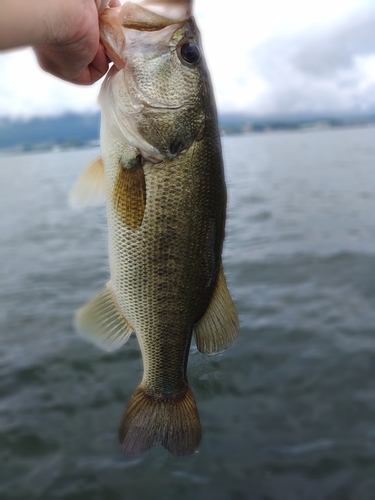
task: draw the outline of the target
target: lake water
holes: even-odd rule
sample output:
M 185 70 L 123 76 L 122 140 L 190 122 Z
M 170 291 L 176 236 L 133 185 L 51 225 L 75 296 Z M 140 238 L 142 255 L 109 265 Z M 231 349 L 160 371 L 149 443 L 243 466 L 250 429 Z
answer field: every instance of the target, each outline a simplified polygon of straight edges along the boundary
M 198 403 L 204 437 L 198 454 L 176 459 L 160 447 L 133 459 L 122 456 L 117 438 L 117 426 L 125 406 L 143 371 L 136 338 L 118 351 L 108 355 L 76 336 L 71 325 L 75 309 L 100 290 L 108 279 L 104 207 L 77 212 L 67 206 L 67 193 L 81 169 L 99 153 L 96 149 L 0 157 L 0 301 L 0 499 L 120 500 L 124 499 L 207 500 L 375 500 L 375 127 L 364 128 L 225 137 L 223 141 L 226 161 L 229 196 L 225 265 L 229 284 L 240 315 L 241 327 L 239 342 L 223 355 L 207 357 L 192 349 L 188 375 Z

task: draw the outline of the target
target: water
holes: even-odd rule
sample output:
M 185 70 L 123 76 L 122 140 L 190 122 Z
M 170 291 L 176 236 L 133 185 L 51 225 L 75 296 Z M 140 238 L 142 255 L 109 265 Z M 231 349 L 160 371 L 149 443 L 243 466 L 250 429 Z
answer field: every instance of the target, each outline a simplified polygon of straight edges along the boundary
M 224 142 L 229 192 L 229 212 L 224 260 L 229 282 L 241 319 L 241 335 L 237 345 L 221 356 L 207 357 L 192 349 L 189 365 L 189 378 L 198 403 L 204 435 L 199 454 L 177 459 L 160 447 L 134 459 L 121 456 L 117 439 L 117 426 L 128 399 L 141 378 L 142 366 L 136 338 L 111 356 L 76 337 L 70 322 L 76 308 L 101 289 L 108 278 L 104 208 L 77 212 L 67 207 L 66 196 L 79 171 L 98 151 L 89 150 L 0 157 L 1 264 L 0 423 L 0 499 L 114 500 L 118 499 L 209 500 L 375 500 L 375 173 L 375 128 L 226 137 Z

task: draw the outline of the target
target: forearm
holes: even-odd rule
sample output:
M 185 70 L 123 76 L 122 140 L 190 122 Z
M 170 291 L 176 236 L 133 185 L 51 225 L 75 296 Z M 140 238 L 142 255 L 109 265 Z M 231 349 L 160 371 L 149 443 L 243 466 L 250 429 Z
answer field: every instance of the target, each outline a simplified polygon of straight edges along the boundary
M 68 40 L 71 35 L 71 28 L 76 27 L 80 20 L 84 21 L 84 12 L 88 4 L 94 4 L 93 0 L 1 0 L 0 5 L 1 10 L 0 21 L 0 49 L 8 49 L 25 46 L 36 46 L 48 43 L 64 43 L 64 39 Z

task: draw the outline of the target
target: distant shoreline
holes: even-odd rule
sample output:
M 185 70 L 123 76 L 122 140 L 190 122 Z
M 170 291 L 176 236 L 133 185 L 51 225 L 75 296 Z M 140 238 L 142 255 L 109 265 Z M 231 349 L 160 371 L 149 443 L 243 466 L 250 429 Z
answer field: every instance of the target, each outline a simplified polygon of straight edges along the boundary
M 28 120 L 12 120 L 8 118 L 0 118 L 0 154 L 18 154 L 48 151 L 61 151 L 95 147 L 99 146 L 100 113 L 90 114 L 67 114 L 56 117 L 36 118 Z M 228 136 L 250 134 L 259 134 L 292 131 L 305 132 L 346 128 L 370 127 L 375 125 L 375 115 L 330 117 L 305 115 L 280 117 L 267 117 L 257 118 L 239 114 L 224 114 L 219 116 L 220 131 L 222 136 Z
M 336 118 L 338 117 L 300 119 L 291 117 L 288 119 L 279 119 L 275 118 L 258 120 L 249 120 L 244 123 L 237 123 L 229 124 L 224 121 L 220 123 L 220 127 L 222 134 L 228 135 L 250 133 L 265 133 L 283 131 L 305 131 L 333 129 L 337 128 L 360 127 L 372 126 L 375 125 L 375 114 L 374 116 L 358 117 L 350 117 Z

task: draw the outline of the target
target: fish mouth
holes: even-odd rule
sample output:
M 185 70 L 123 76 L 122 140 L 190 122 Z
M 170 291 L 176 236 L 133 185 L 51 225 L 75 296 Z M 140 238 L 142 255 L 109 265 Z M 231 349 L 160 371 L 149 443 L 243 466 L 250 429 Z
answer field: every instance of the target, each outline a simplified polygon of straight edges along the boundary
M 183 25 L 192 14 L 192 4 L 191 0 L 143 0 L 134 2 L 126 2 L 120 7 L 105 9 L 99 18 L 100 38 L 106 50 L 107 55 L 120 70 L 126 65 L 126 56 L 124 52 L 136 44 L 135 39 L 131 40 L 131 32 L 144 33 L 161 31 L 170 26 L 182 24 Z M 156 39 L 156 44 L 162 41 Z
M 161 134 L 157 122 L 159 114 L 170 113 L 170 124 L 175 114 L 191 104 L 190 95 L 186 93 L 176 93 L 173 86 L 169 85 L 169 91 L 165 93 L 163 83 L 155 93 L 155 86 L 145 82 L 151 77 L 145 69 L 152 60 L 165 61 L 164 56 L 169 53 L 172 61 L 174 51 L 181 60 L 179 51 L 182 41 L 188 37 L 196 38 L 196 29 L 191 13 L 191 1 L 171 0 L 145 0 L 137 4 L 128 2 L 116 9 L 107 9 L 100 18 L 100 28 L 101 38 L 114 65 L 107 75 L 101 89 L 99 100 L 104 116 L 111 131 L 118 136 L 120 140 L 137 149 L 145 159 L 153 163 L 159 163 L 173 158 L 182 152 L 192 142 L 193 134 L 189 133 L 182 137 L 181 128 L 182 119 L 176 117 L 177 128 L 171 137 L 165 137 Z M 146 118 L 142 120 L 141 114 L 146 115 L 148 121 L 147 134 L 141 122 L 145 123 Z M 155 75 L 161 74 L 158 66 L 151 65 Z M 148 135 L 150 131 L 154 138 Z
M 169 102 L 148 93 L 146 88 L 140 88 L 132 67 L 132 59 L 138 54 L 144 54 L 151 50 L 154 58 L 174 48 L 175 43 L 172 39 L 175 32 L 184 26 L 191 15 L 191 1 L 182 2 L 177 0 L 146 0 L 137 4 L 126 2 L 122 7 L 106 9 L 100 17 L 100 29 L 101 39 L 106 49 L 107 54 L 114 64 L 102 85 L 99 97 L 99 103 L 111 131 L 118 136 L 120 140 L 137 149 L 145 159 L 153 163 L 157 163 L 175 156 L 180 148 L 174 148 L 172 153 L 169 148 L 163 147 L 159 149 L 146 140 L 137 129 L 135 116 L 150 110 L 154 112 L 176 112 L 184 106 L 184 102 Z

